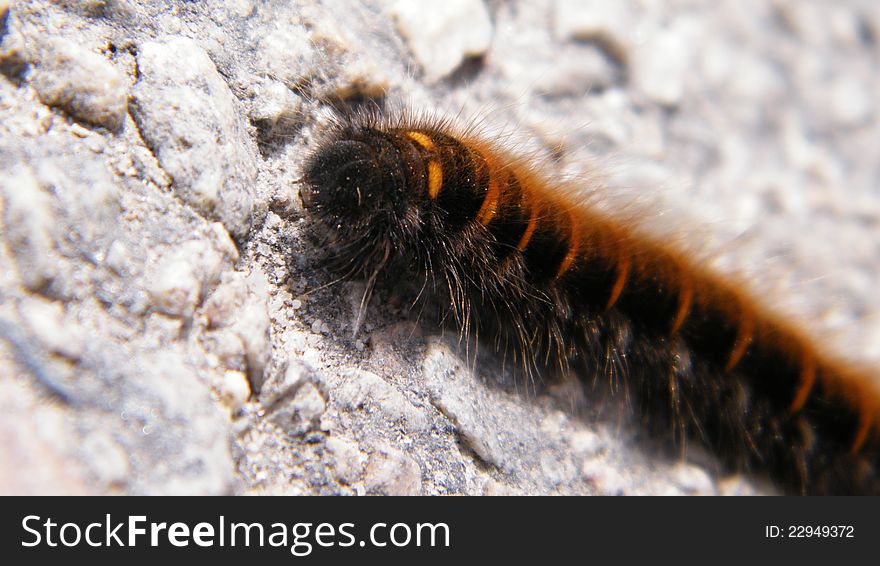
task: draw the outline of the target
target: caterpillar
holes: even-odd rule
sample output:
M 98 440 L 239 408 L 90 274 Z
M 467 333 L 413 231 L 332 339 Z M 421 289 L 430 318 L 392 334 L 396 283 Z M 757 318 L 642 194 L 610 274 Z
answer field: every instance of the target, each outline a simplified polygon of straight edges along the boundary
M 580 201 L 524 159 L 468 129 L 456 129 L 447 121 L 404 114 L 388 118 L 378 112 L 359 111 L 340 117 L 326 132 L 304 164 L 300 195 L 305 209 L 328 241 L 330 267 L 346 278 L 367 278 L 366 303 L 380 272 L 405 273 L 444 309 L 444 319 L 532 375 L 556 371 L 573 372 L 589 387 L 602 387 L 633 400 L 639 417 L 652 434 L 702 443 L 732 469 L 769 475 L 784 491 L 795 494 L 880 494 L 880 395 L 867 371 L 833 357 L 792 323 L 768 309 L 737 284 L 695 262 L 666 243 L 634 231 L 589 204 Z

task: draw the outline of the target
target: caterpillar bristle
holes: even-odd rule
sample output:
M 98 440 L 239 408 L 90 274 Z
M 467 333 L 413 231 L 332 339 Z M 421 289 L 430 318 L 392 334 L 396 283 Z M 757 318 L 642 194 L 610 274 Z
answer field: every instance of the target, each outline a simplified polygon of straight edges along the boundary
M 404 273 L 447 311 L 441 316 L 467 337 L 473 336 L 531 377 L 574 372 L 588 385 L 630 397 L 653 433 L 702 443 L 733 469 L 766 473 L 787 492 L 802 494 L 880 494 L 880 396 L 862 370 L 829 356 L 816 342 L 764 305 L 736 282 L 712 272 L 680 252 L 577 199 L 533 163 L 480 136 L 474 128 L 455 128 L 450 121 L 405 113 L 387 117 L 373 110 L 341 117 L 320 140 L 304 167 L 301 194 L 306 211 L 322 226 L 336 265 L 348 275 L 368 278 L 365 303 L 380 271 Z M 354 331 L 360 327 L 365 304 L 361 305 Z

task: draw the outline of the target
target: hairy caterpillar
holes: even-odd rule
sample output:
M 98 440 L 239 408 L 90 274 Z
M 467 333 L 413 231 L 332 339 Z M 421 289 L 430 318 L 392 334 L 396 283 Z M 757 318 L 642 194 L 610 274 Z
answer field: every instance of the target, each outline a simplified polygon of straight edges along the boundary
M 642 418 L 653 431 L 702 442 L 732 468 L 765 472 L 788 492 L 808 494 L 880 494 L 880 394 L 858 369 L 831 357 L 789 323 L 760 306 L 748 293 L 660 242 L 635 233 L 601 212 L 578 202 L 522 160 L 467 130 L 458 131 L 443 121 L 406 116 L 388 120 L 375 113 L 360 113 L 340 119 L 320 142 L 304 167 L 301 195 L 306 210 L 324 226 L 333 256 L 332 266 L 346 277 L 368 277 L 366 301 L 380 271 L 411 273 L 429 295 L 448 307 L 448 317 L 463 333 L 474 336 L 531 373 L 553 365 L 635 399 Z

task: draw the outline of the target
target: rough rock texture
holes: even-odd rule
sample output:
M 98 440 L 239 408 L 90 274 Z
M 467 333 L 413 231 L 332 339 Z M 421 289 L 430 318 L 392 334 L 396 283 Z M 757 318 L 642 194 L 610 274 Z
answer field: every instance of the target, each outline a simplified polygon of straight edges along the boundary
M 300 165 L 334 106 L 365 101 L 459 116 L 543 159 L 554 175 L 605 187 L 597 202 L 685 245 L 720 271 L 733 273 L 843 354 L 875 364 L 880 360 L 880 167 L 880 117 L 873 101 L 880 90 L 880 14 L 872 2 L 557 0 L 518 2 L 404 2 L 318 2 L 54 1 L 0 2 L 0 491 L 4 493 L 282 493 L 290 494 L 759 493 L 774 489 L 759 479 L 728 475 L 707 453 L 668 451 L 646 439 L 623 405 L 592 399 L 574 383 L 523 384 L 487 359 L 474 360 L 455 341 L 415 322 L 389 289 L 380 290 L 356 339 L 350 338 L 364 283 L 334 284 L 320 267 L 296 193 Z

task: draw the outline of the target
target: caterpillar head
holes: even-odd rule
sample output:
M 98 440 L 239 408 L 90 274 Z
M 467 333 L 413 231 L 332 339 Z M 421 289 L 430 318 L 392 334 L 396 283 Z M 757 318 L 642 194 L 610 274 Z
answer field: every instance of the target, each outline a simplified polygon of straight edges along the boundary
M 319 146 L 306 163 L 303 174 L 303 188 L 301 195 L 306 210 L 326 224 L 330 229 L 343 233 L 368 225 L 393 223 L 394 217 L 402 215 L 406 207 L 407 196 L 405 172 L 396 148 L 387 141 L 381 133 L 371 128 L 344 128 L 336 132 Z

